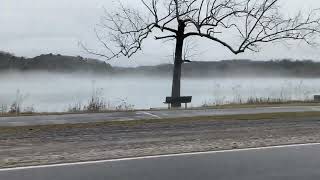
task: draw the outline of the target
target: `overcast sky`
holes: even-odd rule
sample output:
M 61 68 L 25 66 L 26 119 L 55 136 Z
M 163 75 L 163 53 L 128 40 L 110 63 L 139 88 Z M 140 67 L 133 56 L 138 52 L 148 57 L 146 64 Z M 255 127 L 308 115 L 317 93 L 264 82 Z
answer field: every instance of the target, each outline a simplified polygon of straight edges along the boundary
M 0 50 L 11 52 L 19 56 L 31 57 L 48 53 L 71 55 L 80 55 L 86 57 L 92 57 L 81 50 L 78 45 L 79 41 L 85 42 L 89 47 L 98 48 L 98 44 L 95 38 L 93 28 L 99 23 L 99 19 L 103 14 L 103 7 L 111 11 L 112 0 L 0 0 Z M 225 59 L 246 58 L 257 60 L 263 60 L 284 58 L 301 59 L 309 59 L 320 60 L 320 47 L 316 48 L 311 48 L 304 45 L 291 45 L 287 46 L 281 45 L 267 45 L 258 53 L 247 52 L 236 56 L 229 52 L 218 44 L 211 42 L 196 40 L 198 55 L 194 57 L 194 60 L 212 61 Z M 152 38 L 145 43 L 143 51 L 130 59 L 122 58 L 110 61 L 111 65 L 126 66 L 151 65 L 172 62 L 172 57 L 169 56 L 173 53 L 172 47 L 173 43 L 163 43 L 160 41 L 154 41 Z M 300 9 L 305 10 L 309 10 L 313 8 L 320 8 L 320 0 L 282 0 L 281 5 L 290 13 L 296 12 Z M 129 0 L 132 2 L 137 0 Z

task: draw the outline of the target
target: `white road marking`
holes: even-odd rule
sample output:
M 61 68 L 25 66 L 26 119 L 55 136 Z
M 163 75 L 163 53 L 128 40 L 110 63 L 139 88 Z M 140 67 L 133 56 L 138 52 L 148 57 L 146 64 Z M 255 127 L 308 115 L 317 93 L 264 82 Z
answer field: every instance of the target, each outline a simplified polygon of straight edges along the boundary
M 161 117 L 153 114 L 152 113 L 144 112 L 140 112 L 143 114 L 148 115 L 154 117 L 158 119 L 161 119 Z
M 280 107 L 265 107 L 262 109 L 266 108 L 264 109 L 291 109 L 291 107 L 284 107 L 278 106 Z M 258 107 L 259 109 L 261 108 L 259 107 Z
M 0 172 L 9 171 L 24 170 L 42 168 L 60 167 L 67 166 L 83 165 L 98 164 L 110 162 L 130 161 L 133 160 L 153 159 L 167 157 L 178 157 L 183 156 L 198 155 L 213 154 L 222 153 L 235 152 L 252 151 L 263 150 L 274 149 L 285 148 L 296 147 L 300 147 L 311 146 L 320 145 L 320 143 L 308 143 L 306 144 L 298 144 L 286 145 L 270 146 L 266 147 L 250 148 L 240 149 L 224 150 L 216 151 L 196 152 L 187 153 L 173 154 L 161 155 L 149 156 L 139 157 L 127 158 L 117 159 L 103 160 L 93 161 L 79 162 L 69 163 L 53 164 L 49 165 L 29 166 L 24 167 L 8 168 L 0 169 Z
M 133 121 L 137 119 L 131 118 L 120 118 L 116 120 L 110 120 L 113 121 L 120 121 L 118 122 L 125 121 Z
M 7 122 L 12 126 L 25 126 L 29 124 L 25 122 L 19 122 L 9 121 L 11 122 Z

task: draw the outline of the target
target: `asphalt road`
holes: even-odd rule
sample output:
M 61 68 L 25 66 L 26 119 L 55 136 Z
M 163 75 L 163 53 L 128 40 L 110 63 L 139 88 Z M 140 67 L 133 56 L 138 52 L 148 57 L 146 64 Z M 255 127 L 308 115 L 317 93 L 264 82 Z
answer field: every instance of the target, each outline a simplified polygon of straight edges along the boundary
M 99 122 L 104 121 L 116 121 L 127 120 L 150 119 L 159 119 L 166 118 L 187 117 L 206 116 L 223 115 L 248 114 L 270 113 L 283 112 L 297 112 L 316 111 L 320 111 L 320 106 L 290 106 L 288 107 L 272 107 L 250 108 L 228 109 L 214 109 L 192 110 L 158 110 L 125 112 L 100 113 L 80 114 L 55 115 L 41 116 L 31 116 L 9 117 L 0 117 L 0 126 L 14 126 L 37 125 L 57 124 L 76 123 Z
M 313 180 L 320 179 L 320 145 L 305 145 L 301 146 L 294 146 L 238 151 L 233 151 L 210 153 L 191 154 L 185 155 L 157 157 L 115 161 L 110 161 L 80 164 L 41 167 L 37 167 L 24 169 L 0 170 L 0 179 L 7 180 L 102 180 L 182 180 L 193 180 L 197 179 L 206 180 L 268 180 Z

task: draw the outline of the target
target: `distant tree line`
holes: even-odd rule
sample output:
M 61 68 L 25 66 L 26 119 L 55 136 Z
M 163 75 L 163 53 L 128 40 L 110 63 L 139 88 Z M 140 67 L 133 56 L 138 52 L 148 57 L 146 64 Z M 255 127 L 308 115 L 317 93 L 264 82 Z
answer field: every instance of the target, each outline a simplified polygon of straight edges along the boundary
M 57 55 L 51 54 L 42 55 L 32 58 L 18 57 L 11 53 L 3 52 L 0 51 L 0 72 L 15 71 L 36 71 L 59 72 L 65 73 L 80 72 L 88 72 L 120 76 L 129 76 L 168 77 L 172 76 L 173 64 L 164 64 L 153 66 L 142 66 L 133 68 L 127 67 L 113 67 L 108 63 L 94 59 L 90 59 L 79 56 L 66 56 L 58 54 Z M 314 78 L 320 78 L 320 62 L 309 60 L 297 60 L 287 59 L 263 61 L 257 61 L 247 60 L 233 60 L 211 61 L 199 61 L 183 64 L 182 69 L 182 77 L 195 78 L 205 77 L 208 78 L 259 77 L 291 77 Z
M 189 63 L 182 66 L 182 77 L 195 78 L 205 77 L 210 78 L 222 78 L 249 77 L 292 77 L 315 78 L 320 78 L 320 62 L 316 62 L 311 60 L 298 60 L 282 59 L 280 60 L 259 61 L 245 60 L 239 60 L 207 61 L 201 61 Z M 165 76 L 171 76 L 173 68 L 173 64 L 164 64 L 156 66 L 145 66 L 134 68 L 115 68 L 115 72 L 120 75 L 132 74 L 144 76 L 144 75 L 160 77 Z
M 66 73 L 71 72 L 85 72 L 104 73 L 108 73 L 112 71 L 112 67 L 108 64 L 102 61 L 91 59 L 84 58 L 80 56 L 65 56 L 58 54 L 57 55 L 51 54 L 44 54 L 33 58 L 17 57 L 10 53 L 4 52 L 0 52 L 0 71 L 35 71 L 62 72 Z

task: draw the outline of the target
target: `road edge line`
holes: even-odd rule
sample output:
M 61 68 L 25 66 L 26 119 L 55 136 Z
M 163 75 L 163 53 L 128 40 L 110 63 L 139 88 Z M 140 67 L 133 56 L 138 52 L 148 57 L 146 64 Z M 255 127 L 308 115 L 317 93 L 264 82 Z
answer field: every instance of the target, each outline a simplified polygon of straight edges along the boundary
M 126 158 L 112 159 L 104 160 L 88 161 L 84 161 L 68 163 L 50 164 L 46 165 L 42 165 L 28 166 L 22 167 L 6 168 L 0 169 L 0 172 L 9 171 L 24 170 L 41 168 L 60 167 L 67 166 L 84 165 L 97 164 L 111 162 L 115 162 L 128 161 L 135 160 L 152 159 L 168 157 L 176 157 L 185 156 L 196 155 L 215 154 L 219 153 L 238 152 L 248 151 L 263 150 L 273 149 L 286 148 L 294 147 L 313 146 L 320 145 L 320 143 L 306 143 L 302 144 L 295 144 L 281 145 L 269 146 L 252 148 L 234 149 L 227 150 L 209 151 L 190 152 L 188 153 L 176 153 L 172 154 L 156 155 L 146 156 L 136 157 Z

